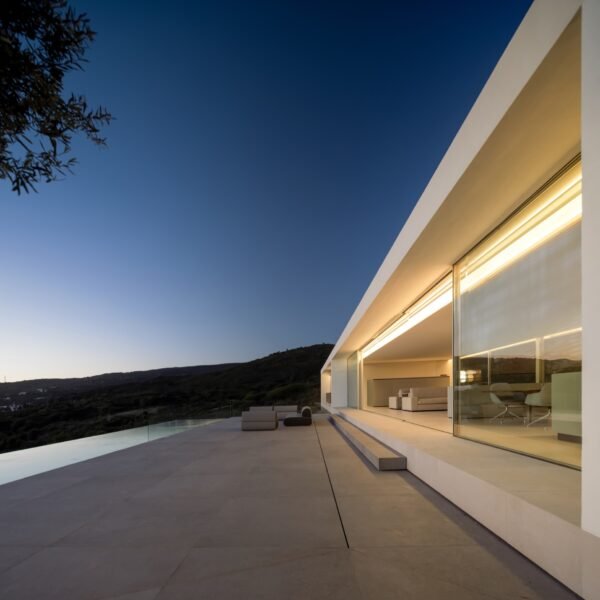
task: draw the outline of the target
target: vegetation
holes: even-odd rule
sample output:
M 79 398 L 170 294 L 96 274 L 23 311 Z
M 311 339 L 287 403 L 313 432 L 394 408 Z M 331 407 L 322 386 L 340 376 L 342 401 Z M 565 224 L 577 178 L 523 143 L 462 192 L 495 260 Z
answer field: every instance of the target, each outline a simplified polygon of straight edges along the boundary
M 327 343 L 277 353 L 247 363 L 219 366 L 212 370 L 202 367 L 157 371 L 153 377 L 140 373 L 132 382 L 130 374 L 124 383 L 104 384 L 102 377 L 109 377 L 109 381 L 118 381 L 116 374 L 85 379 L 86 384 L 77 386 L 75 382 L 85 380 L 69 380 L 69 386 L 55 386 L 54 393 L 43 400 L 38 399 L 14 412 L 0 412 L 0 451 L 15 450 L 159 422 L 176 419 L 222 417 L 238 414 L 252 405 L 285 404 L 309 405 L 316 407 L 320 401 L 320 369 L 333 347 Z M 97 388 L 90 385 L 90 379 L 97 380 Z
M 76 14 L 65 0 L 1 0 L 0 5 L 0 179 L 7 179 L 17 193 L 33 191 L 38 181 L 53 181 L 71 171 L 76 159 L 70 156 L 72 135 L 80 132 L 97 145 L 105 145 L 105 140 L 101 134 L 101 127 L 111 122 L 111 114 L 104 108 L 90 108 L 85 97 L 77 94 L 64 94 L 64 76 L 72 70 L 81 70 L 85 60 L 85 53 L 95 36 L 86 14 Z

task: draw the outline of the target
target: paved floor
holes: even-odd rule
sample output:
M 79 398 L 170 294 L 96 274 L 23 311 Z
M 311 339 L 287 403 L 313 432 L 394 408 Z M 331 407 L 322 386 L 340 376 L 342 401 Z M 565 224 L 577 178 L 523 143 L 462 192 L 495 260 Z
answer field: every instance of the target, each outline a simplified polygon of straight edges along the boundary
M 567 590 L 408 473 L 380 473 L 367 466 L 325 419 L 316 421 L 315 427 L 282 429 L 272 432 L 241 432 L 236 418 L 0 486 L 0 599 L 112 600 L 221 599 L 429 599 L 556 599 L 573 597 Z

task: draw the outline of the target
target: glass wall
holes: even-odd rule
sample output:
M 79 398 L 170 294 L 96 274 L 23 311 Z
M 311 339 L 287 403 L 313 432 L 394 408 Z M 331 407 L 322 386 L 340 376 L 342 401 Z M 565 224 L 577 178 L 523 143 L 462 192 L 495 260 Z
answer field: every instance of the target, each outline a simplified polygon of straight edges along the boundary
M 348 406 L 354 408 L 359 408 L 359 368 L 360 364 L 358 352 L 354 352 L 347 360 L 347 382 Z
M 456 435 L 510 449 L 574 467 L 580 467 L 581 415 L 581 167 L 577 163 L 557 177 L 541 192 L 455 265 L 454 320 L 455 388 L 454 431 Z

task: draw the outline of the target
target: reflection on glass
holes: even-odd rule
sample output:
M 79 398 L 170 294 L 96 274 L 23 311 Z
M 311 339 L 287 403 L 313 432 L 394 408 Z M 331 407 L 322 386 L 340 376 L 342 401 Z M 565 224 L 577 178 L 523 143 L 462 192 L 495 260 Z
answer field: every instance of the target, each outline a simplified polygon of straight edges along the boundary
M 347 382 L 348 406 L 354 408 L 359 408 L 359 359 L 358 352 L 354 352 L 347 360 Z
M 454 432 L 459 435 L 576 467 L 580 467 L 581 412 L 581 171 L 579 163 L 565 173 L 479 245 L 455 266 L 455 303 L 456 408 L 454 418 Z

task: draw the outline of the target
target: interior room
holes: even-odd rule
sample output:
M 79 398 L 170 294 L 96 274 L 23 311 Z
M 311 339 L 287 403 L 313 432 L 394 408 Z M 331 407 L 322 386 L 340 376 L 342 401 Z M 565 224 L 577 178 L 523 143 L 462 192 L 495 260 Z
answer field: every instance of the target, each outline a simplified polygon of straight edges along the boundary
M 576 468 L 581 467 L 581 375 L 582 371 L 581 282 L 581 168 L 577 159 L 554 177 L 541 191 L 458 262 L 453 271 L 436 284 L 358 352 L 348 358 L 348 405 L 371 411 Z
M 447 277 L 436 286 L 391 326 L 363 350 L 361 386 L 361 407 L 366 410 L 447 432 L 452 434 L 452 396 L 450 392 L 452 379 L 452 330 L 451 277 Z

